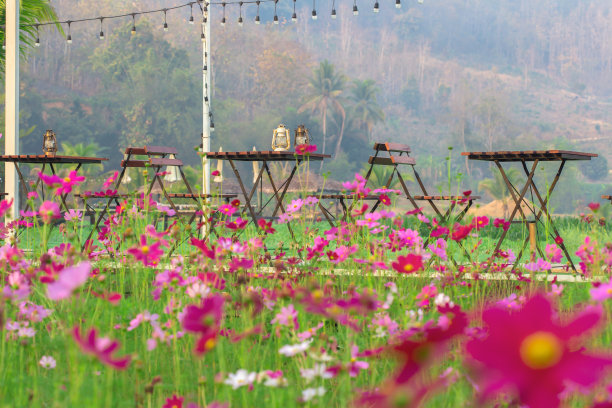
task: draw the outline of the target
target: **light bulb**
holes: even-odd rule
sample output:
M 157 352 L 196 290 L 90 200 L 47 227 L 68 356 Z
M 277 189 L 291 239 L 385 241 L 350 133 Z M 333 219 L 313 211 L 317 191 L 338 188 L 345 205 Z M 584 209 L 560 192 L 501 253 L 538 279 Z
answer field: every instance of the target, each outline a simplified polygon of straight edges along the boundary
M 189 24 L 193 25 L 194 23 L 194 18 L 192 14 L 189 19 Z
M 336 11 L 335 9 L 332 9 L 331 16 L 332 19 L 336 19 L 337 16 Z
M 292 22 L 295 22 L 293 23 L 297 22 L 297 16 L 295 12 L 292 14 Z
M 202 33 L 201 36 L 201 41 L 204 42 L 206 41 L 206 38 L 204 33 Z
M 374 13 L 378 13 L 379 11 L 379 4 L 377 0 L 374 5 L 373 11 Z
M 100 31 L 99 38 L 100 40 L 104 40 L 105 37 L 103 31 Z
M 359 14 L 358 9 L 356 5 L 354 5 L 353 8 L 353 15 L 356 16 Z
M 243 25 L 243 18 L 240 16 L 238 20 L 238 25 L 242 27 Z
M 312 13 L 312 18 L 313 20 L 317 20 L 317 15 L 316 10 L 313 10 Z
M 168 32 L 168 24 L 166 23 L 165 22 L 163 28 L 164 32 Z
M 207 65 L 204 65 L 203 67 L 203 71 L 206 72 L 207 70 Z
M 401 7 L 401 0 L 396 0 L 395 8 L 396 7 L 398 9 L 402 8 Z
M 67 42 L 68 44 L 72 44 L 72 38 L 70 34 L 67 36 Z
M 274 15 L 274 19 L 273 20 L 274 24 L 278 25 L 279 24 L 279 20 L 277 15 Z
M 35 46 L 38 47 L 40 47 L 40 41 L 38 37 L 37 37 L 35 42 Z
M 224 16 L 221 21 L 221 26 L 225 26 L 226 20 Z
M 260 23 L 260 18 L 258 14 L 255 18 L 255 24 L 259 25 Z
M 418 0 L 419 5 L 420 4 L 423 4 L 424 2 L 424 0 Z
M 214 126 L 214 122 L 212 120 L 210 123 L 210 131 L 213 132 L 214 132 L 215 128 Z
M 133 36 L 136 32 L 136 28 L 137 27 L 133 26 L 131 32 L 131 33 Z

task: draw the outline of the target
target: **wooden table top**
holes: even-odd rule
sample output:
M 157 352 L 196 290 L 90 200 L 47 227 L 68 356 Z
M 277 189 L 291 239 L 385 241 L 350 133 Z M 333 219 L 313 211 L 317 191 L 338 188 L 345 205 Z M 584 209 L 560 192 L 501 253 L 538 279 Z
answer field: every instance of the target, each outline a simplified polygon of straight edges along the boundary
M 54 156 L 47 156 L 40 154 L 42 155 L 0 155 L 0 162 L 32 163 L 39 163 L 58 164 L 65 163 L 72 164 L 83 163 L 81 164 L 92 163 L 97 164 L 108 160 L 108 158 L 91 157 L 69 156 L 62 156 L 58 155 Z
M 602 195 L 601 198 L 605 200 L 609 200 L 612 201 L 612 195 Z
M 561 150 L 542 150 L 540 151 L 505 151 L 483 152 L 462 152 L 461 155 L 466 156 L 471 160 L 494 161 L 506 162 L 521 161 L 533 161 L 537 160 L 542 161 L 579 160 L 589 160 L 593 157 L 597 157 L 599 155 L 592 153 L 580 152 Z
M 221 160 L 246 161 L 293 161 L 297 159 L 299 161 L 309 160 L 314 161 L 320 161 L 326 158 L 331 158 L 331 155 L 329 155 L 318 153 L 312 153 L 300 155 L 292 151 L 243 151 L 239 152 L 210 152 L 206 153 L 207 158 Z

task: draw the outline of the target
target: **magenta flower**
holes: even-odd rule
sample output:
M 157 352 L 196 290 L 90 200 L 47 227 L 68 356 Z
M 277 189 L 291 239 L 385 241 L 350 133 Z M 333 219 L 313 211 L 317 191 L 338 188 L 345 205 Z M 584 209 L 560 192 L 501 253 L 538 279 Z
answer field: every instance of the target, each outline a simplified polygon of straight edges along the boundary
M 552 267 L 550 263 L 540 258 L 538 258 L 536 262 L 533 262 L 525 264 L 525 269 L 530 271 L 533 272 L 541 272 L 550 270 Z
M 507 231 L 508 230 L 510 226 L 510 222 L 509 222 L 502 218 L 496 218 L 493 223 L 494 227 L 499 228 L 501 227 L 504 231 Z
M 277 324 L 294 327 L 295 329 L 299 329 L 299 326 L 297 320 L 298 313 L 294 308 L 293 304 L 290 304 L 286 307 L 281 307 L 281 311 L 272 319 L 271 324 Z
M 192 305 L 187 306 L 181 320 L 182 327 L 188 332 L 199 334 L 200 336 L 196 344 L 195 351 L 196 354 L 202 354 L 207 352 L 214 348 L 219 330 L 220 324 L 222 317 L 224 300 L 223 296 L 215 294 L 207 298 L 204 298 L 200 306 Z
M 108 178 L 107 179 L 103 184 L 104 188 L 108 189 L 110 187 L 114 184 L 117 179 L 119 172 L 117 171 L 115 171 L 113 175 Z
M 61 186 L 56 189 L 56 195 L 62 195 L 67 194 L 71 192 L 73 187 L 81 183 L 85 180 L 85 176 L 79 176 L 75 170 L 72 170 L 68 176 L 62 179 L 60 177 Z
M 570 322 L 563 324 L 553 317 L 554 312 L 550 302 L 544 295 L 537 295 L 527 301 L 520 311 L 514 312 L 494 306 L 483 312 L 483 321 L 488 327 L 488 335 L 483 339 L 473 339 L 467 343 L 466 350 L 473 360 L 479 363 L 480 376 L 476 379 L 482 392 L 481 399 L 486 399 L 504 388 L 510 388 L 518 393 L 520 403 L 533 407 L 557 407 L 560 403 L 559 395 L 570 382 L 586 388 L 595 384 L 606 366 L 612 364 L 612 358 L 588 354 L 576 341 L 599 322 L 602 316 L 601 308 L 589 307 L 579 314 Z
M 296 154 L 301 155 L 312 153 L 316 151 L 317 147 L 316 145 L 312 145 L 302 144 L 303 145 L 299 145 L 295 146 L 295 150 Z
M 423 269 L 422 257 L 419 255 L 413 254 L 409 254 L 405 256 L 399 256 L 396 261 L 392 263 L 393 269 L 400 273 L 414 273 L 418 271 Z
M 45 224 L 49 224 L 52 220 L 60 217 L 60 209 L 58 204 L 54 202 L 48 201 L 44 201 L 41 205 L 39 209 L 39 214 Z
M 11 209 L 13 203 L 13 199 L 9 200 L 11 201 L 6 200 L 2 200 L 0 203 L 0 218 L 5 216 L 4 215 Z
M 221 205 L 218 209 L 219 212 L 224 215 L 229 216 L 233 215 L 236 211 L 237 210 L 236 207 L 235 207 L 230 204 L 223 204 L 225 205 Z
M 93 328 L 87 333 L 82 334 L 79 327 L 75 326 L 72 331 L 73 337 L 76 342 L 84 353 L 93 355 L 101 361 L 102 363 L 119 370 L 123 370 L 127 368 L 130 362 L 130 356 L 116 359 L 112 355 L 119 347 L 119 343 L 106 338 L 101 338 L 97 337 L 97 332 L 95 328 Z
M 91 264 L 88 262 L 83 262 L 76 266 L 67 267 L 60 271 L 58 278 L 54 282 L 47 284 L 47 294 L 48 298 L 55 301 L 67 298 L 71 296 L 74 290 L 83 285 L 88 279 L 91 269 Z
M 359 349 L 357 345 L 352 345 L 351 350 L 351 358 L 350 362 L 347 367 L 348 372 L 350 377 L 355 377 L 359 374 L 360 370 L 365 370 L 369 368 L 369 363 L 365 361 L 356 360 L 359 354 Z
M 547 244 L 545 248 L 545 252 L 548 259 L 553 263 L 558 263 L 562 260 L 563 254 L 561 249 L 555 244 Z
M 230 261 L 229 266 L 230 267 L 229 272 L 232 273 L 238 270 L 247 270 L 252 268 L 254 264 L 254 263 L 253 259 L 245 258 L 241 258 L 235 257 Z
M 416 297 L 419 301 L 417 304 L 418 307 L 428 307 L 432 304 L 433 300 L 437 296 L 438 292 L 435 284 L 431 284 L 423 287 L 420 293 Z
M 156 265 L 158 261 L 164 252 L 160 248 L 161 243 L 159 241 L 149 245 L 147 242 L 147 237 L 144 233 L 140 238 L 140 243 L 135 246 L 128 249 L 127 252 L 131 255 L 137 260 L 142 262 L 145 266 L 152 266 Z
M 600 283 L 592 289 L 590 291 L 591 299 L 592 299 L 598 302 L 602 302 L 608 299 L 612 298 L 612 279 L 607 283 Z
M 472 224 L 477 230 L 479 230 L 489 225 L 489 218 L 486 216 L 478 216 L 473 219 Z

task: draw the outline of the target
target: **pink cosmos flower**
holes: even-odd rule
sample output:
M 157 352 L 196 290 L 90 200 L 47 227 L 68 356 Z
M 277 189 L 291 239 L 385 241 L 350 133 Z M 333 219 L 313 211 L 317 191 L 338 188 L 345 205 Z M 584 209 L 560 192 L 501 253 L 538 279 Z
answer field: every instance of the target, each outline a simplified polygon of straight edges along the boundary
M 445 260 L 447 259 L 447 255 L 446 251 L 448 243 L 444 239 L 440 238 L 438 238 L 435 243 L 436 244 L 432 244 L 428 245 L 428 249 L 434 254 L 440 258 L 440 259 Z
M 361 361 L 357 359 L 359 353 L 359 349 L 357 345 L 352 345 L 351 350 L 351 358 L 350 362 L 347 367 L 348 372 L 350 377 L 356 377 L 361 370 L 365 370 L 369 368 L 369 363 L 365 361 Z
M 419 255 L 413 254 L 409 254 L 405 256 L 400 255 L 397 259 L 397 261 L 392 263 L 393 269 L 400 273 L 414 273 L 418 271 L 423 269 L 422 257 Z
M 108 178 L 107 178 L 103 184 L 104 188 L 108 188 L 107 189 L 112 186 L 115 182 L 119 174 L 118 170 L 117 172 L 116 170 L 113 175 Z
M 476 229 L 477 230 L 479 230 L 489 225 L 489 218 L 486 216 L 478 216 L 473 219 L 472 224 Z
M 571 382 L 582 387 L 590 387 L 596 383 L 605 367 L 612 364 L 612 358 L 589 354 L 575 341 L 600 322 L 602 315 L 601 308 L 591 307 L 586 309 L 565 325 L 553 317 L 555 313 L 550 302 L 545 296 L 538 294 L 527 301 L 520 311 L 514 312 L 494 306 L 483 312 L 483 321 L 488 327 L 488 335 L 483 339 L 473 339 L 467 343 L 466 350 L 473 360 L 481 364 L 476 365 L 480 371 L 476 381 L 481 391 L 481 400 L 487 399 L 501 390 L 508 387 L 518 393 L 520 404 L 532 407 L 556 407 L 560 405 L 559 395 L 566 386 L 566 382 Z
M 219 213 L 223 214 L 224 215 L 229 216 L 233 215 L 236 211 L 236 207 L 235 207 L 230 204 L 223 204 L 225 205 L 221 205 L 218 209 Z
M 596 286 L 590 290 L 591 299 L 598 302 L 602 302 L 608 299 L 612 298 L 612 279 L 607 283 L 601 283 Z
M 558 263 L 562 260 L 563 254 L 561 249 L 555 244 L 547 244 L 545 248 L 545 252 L 548 259 L 553 263 Z
M 455 224 L 452 234 L 452 240 L 458 242 L 462 240 L 468 236 L 471 232 L 471 231 L 474 227 L 472 224 L 464 226 L 457 224 Z
M 230 261 L 229 266 L 230 267 L 229 272 L 232 273 L 240 269 L 245 270 L 251 269 L 253 267 L 254 263 L 253 259 L 247 258 L 241 258 L 235 257 Z
M 510 222 L 509 222 L 502 218 L 495 218 L 494 222 L 493 223 L 494 227 L 499 228 L 501 227 L 504 231 L 507 231 L 508 230 L 510 226 Z
M 532 272 L 541 272 L 550 270 L 552 267 L 550 263 L 540 258 L 538 258 L 536 262 L 529 263 L 525 264 L 524 268 Z
M 380 202 L 384 205 L 387 206 L 391 205 L 391 201 L 388 195 L 386 194 L 381 194 L 379 197 Z
M 174 394 L 172 397 L 166 399 L 166 401 L 162 408 L 181 408 L 183 407 L 184 397 Z
M 295 151 L 297 155 L 303 155 L 315 152 L 318 146 L 314 145 L 309 145 L 303 144 L 301 145 L 296 145 L 295 147 Z
M 71 221 L 75 220 L 77 221 L 81 220 L 82 216 L 82 214 L 80 210 L 70 209 L 64 214 L 64 217 L 65 221 Z
M 87 280 L 90 274 L 91 268 L 91 264 L 88 262 L 83 262 L 79 264 L 80 265 L 67 267 L 60 271 L 58 278 L 54 282 L 47 284 L 47 295 L 50 299 L 55 301 L 67 298 L 71 296 L 73 291 L 84 284 Z
M 295 329 L 299 329 L 299 326 L 297 320 L 298 313 L 294 308 L 293 304 L 290 304 L 286 307 L 281 307 L 281 311 L 272 319 L 271 324 L 277 324 L 294 327 Z
M 13 203 L 13 199 L 9 200 L 11 201 L 6 200 L 2 200 L 0 203 L 0 218 L 5 216 L 4 215 L 11 209 Z
M 74 170 L 69 173 L 69 175 L 64 178 L 60 178 L 61 186 L 57 188 L 55 192 L 57 196 L 67 194 L 71 192 L 73 187 L 78 185 L 85 180 L 85 176 L 79 176 L 75 170 Z
M 599 210 L 600 206 L 600 203 L 598 203 L 592 202 L 588 204 L 588 208 L 593 212 L 595 213 Z
M 418 307 L 429 307 L 437 296 L 438 292 L 435 284 L 431 284 L 423 287 L 420 293 L 416 297 L 419 301 L 417 304 Z
M 49 224 L 52 220 L 60 217 L 60 209 L 58 204 L 54 202 L 48 201 L 44 201 L 41 205 L 38 212 L 42 219 L 45 224 Z
M 266 221 L 266 220 L 262 218 L 258 220 L 258 226 L 265 232 L 263 233 L 270 234 L 275 233 L 276 231 L 272 226 L 272 221 Z
M 161 243 L 159 241 L 149 245 L 147 242 L 147 235 L 142 234 L 140 238 L 140 243 L 128 249 L 127 252 L 134 257 L 137 261 L 142 261 L 143 265 L 148 266 L 152 266 L 156 265 L 158 261 L 164 252 L 160 247 Z
M 119 370 L 123 370 L 127 368 L 131 360 L 130 356 L 116 359 L 112 355 L 119 347 L 119 343 L 106 338 L 98 338 L 96 329 L 92 328 L 88 333 L 82 333 L 79 327 L 75 326 L 72 331 L 73 337 L 76 342 L 84 353 L 93 355 L 101 361 L 102 363 Z
M 207 352 L 214 348 L 219 330 L 220 324 L 222 317 L 224 300 L 223 296 L 215 294 L 202 300 L 200 306 L 190 305 L 186 307 L 181 320 L 182 327 L 188 332 L 199 334 L 199 338 L 196 344 L 195 351 L 196 354 L 202 354 Z
M 286 210 L 288 213 L 292 213 L 296 212 L 300 210 L 304 204 L 304 201 L 300 199 L 295 199 L 287 206 Z

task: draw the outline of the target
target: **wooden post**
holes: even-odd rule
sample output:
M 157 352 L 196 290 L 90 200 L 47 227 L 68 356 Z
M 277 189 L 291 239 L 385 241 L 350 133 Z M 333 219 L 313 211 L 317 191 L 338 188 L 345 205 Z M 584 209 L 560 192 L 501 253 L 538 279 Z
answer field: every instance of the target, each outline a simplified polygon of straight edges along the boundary
M 5 154 L 10 155 L 19 153 L 19 8 L 20 0 L 6 0 L 6 28 L 5 35 L 6 43 L 5 66 Z M 8 193 L 7 200 L 14 199 L 13 204 L 12 211 L 7 212 L 6 219 L 8 221 L 15 219 L 19 217 L 19 192 L 16 168 L 14 163 L 5 163 L 5 192 Z
M 535 221 L 532 221 L 528 222 L 530 250 L 533 258 L 534 254 L 535 256 L 536 246 L 537 233 L 536 228 L 536 223 Z

